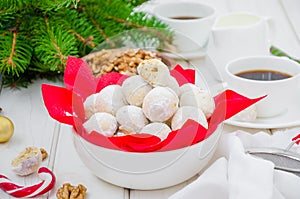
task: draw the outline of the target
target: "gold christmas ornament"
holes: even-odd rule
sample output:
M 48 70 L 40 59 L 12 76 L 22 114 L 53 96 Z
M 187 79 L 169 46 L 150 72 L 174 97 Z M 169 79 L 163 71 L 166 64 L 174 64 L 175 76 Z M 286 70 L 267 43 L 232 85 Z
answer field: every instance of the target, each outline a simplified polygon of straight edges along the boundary
M 12 136 L 14 132 L 14 125 L 12 121 L 8 118 L 4 116 L 0 116 L 0 143 L 3 143 L 8 141 Z

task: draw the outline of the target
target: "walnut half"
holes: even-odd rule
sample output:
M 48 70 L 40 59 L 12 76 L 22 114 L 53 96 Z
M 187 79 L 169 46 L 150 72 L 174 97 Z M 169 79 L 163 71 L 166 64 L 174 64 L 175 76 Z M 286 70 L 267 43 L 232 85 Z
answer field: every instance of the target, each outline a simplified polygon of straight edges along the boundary
M 40 149 L 42 156 L 42 160 L 45 160 L 48 156 L 48 154 L 46 150 L 42 148 L 40 148 Z
M 56 194 L 57 198 L 58 199 L 85 199 L 86 195 L 86 191 L 87 191 L 86 187 L 80 184 L 77 186 L 73 186 L 69 183 L 64 183 L 62 187 L 59 188 Z

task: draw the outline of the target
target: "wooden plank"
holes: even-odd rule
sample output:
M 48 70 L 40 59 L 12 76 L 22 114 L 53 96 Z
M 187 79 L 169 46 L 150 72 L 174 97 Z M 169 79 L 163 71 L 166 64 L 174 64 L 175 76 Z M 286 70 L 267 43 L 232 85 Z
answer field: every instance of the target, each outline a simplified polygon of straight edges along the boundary
M 62 186 L 63 184 L 68 182 L 73 185 L 82 184 L 87 187 L 87 199 L 105 198 L 108 199 L 128 199 L 129 195 L 128 190 L 122 188 L 105 182 L 98 178 L 92 174 L 81 160 L 77 153 L 73 144 L 73 134 L 72 129 L 70 126 L 62 124 L 60 130 L 59 139 L 57 145 L 57 150 L 56 150 L 54 166 L 53 170 L 57 177 L 57 183 L 54 190 L 51 192 L 50 199 L 56 199 L 55 195 L 58 188 Z
M 3 90 L 0 97 L 0 105 L 3 110 L 1 114 L 8 117 L 13 121 L 15 128 L 14 134 L 10 141 L 6 143 L 0 143 L 0 152 L 1 162 L 0 173 L 10 178 L 14 182 L 20 185 L 30 185 L 40 181 L 36 174 L 34 174 L 24 177 L 20 177 L 13 173 L 10 165 L 13 158 L 14 158 L 27 147 L 34 146 L 45 149 L 49 153 L 51 150 L 56 123 L 55 121 L 51 119 L 44 106 L 40 89 L 42 81 L 38 81 L 27 88 L 18 90 L 4 89 Z M 11 198 L 0 189 L 0 199 Z M 50 158 L 49 158 L 42 162 L 42 166 L 48 166 Z M 45 198 L 48 196 L 40 197 L 41 198 Z

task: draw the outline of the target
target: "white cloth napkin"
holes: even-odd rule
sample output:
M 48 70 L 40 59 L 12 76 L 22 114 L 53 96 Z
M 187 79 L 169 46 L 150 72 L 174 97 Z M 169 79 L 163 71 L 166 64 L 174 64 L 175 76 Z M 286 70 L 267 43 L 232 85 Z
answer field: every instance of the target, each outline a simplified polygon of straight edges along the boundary
M 269 161 L 257 158 L 244 152 L 245 148 L 254 147 L 275 147 L 284 149 L 290 144 L 293 137 L 300 133 L 300 129 L 292 129 L 290 130 L 278 132 L 272 135 L 262 132 L 252 134 L 242 131 L 238 131 L 228 134 L 222 135 L 220 142 L 214 157 L 217 160 L 193 182 L 179 191 L 172 195 L 169 199 L 197 199 L 201 198 L 210 199 L 300 199 L 300 177 L 290 173 L 274 169 L 274 164 Z M 294 145 L 290 150 L 300 153 L 300 146 Z

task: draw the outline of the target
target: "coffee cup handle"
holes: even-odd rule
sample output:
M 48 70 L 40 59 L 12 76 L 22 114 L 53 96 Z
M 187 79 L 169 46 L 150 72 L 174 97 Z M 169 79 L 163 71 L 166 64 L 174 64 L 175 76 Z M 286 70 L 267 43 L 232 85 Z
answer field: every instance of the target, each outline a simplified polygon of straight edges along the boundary
M 265 20 L 267 26 L 266 37 L 268 40 L 269 45 L 271 46 L 273 41 L 274 35 L 273 37 L 272 33 L 275 32 L 275 23 L 274 18 L 273 18 L 269 16 L 265 16 L 261 17 Z

